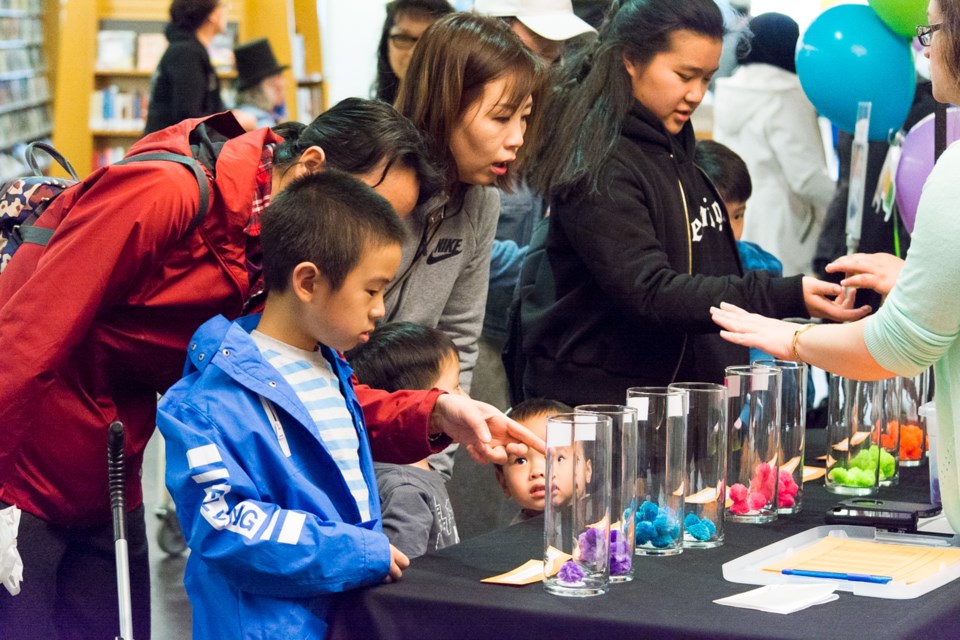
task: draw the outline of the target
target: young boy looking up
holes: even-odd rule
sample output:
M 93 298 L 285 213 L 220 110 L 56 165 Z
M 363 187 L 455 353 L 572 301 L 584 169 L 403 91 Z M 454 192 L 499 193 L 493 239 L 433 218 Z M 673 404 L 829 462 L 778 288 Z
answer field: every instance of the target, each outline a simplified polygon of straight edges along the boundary
M 300 178 L 276 196 L 262 217 L 263 272 L 267 295 L 263 316 L 248 316 L 231 323 L 220 315 L 203 324 L 190 342 L 184 377 L 168 391 L 159 405 L 158 424 L 167 442 L 167 480 L 190 551 L 184 581 L 193 609 L 193 638 L 285 637 L 324 638 L 331 593 L 397 579 L 409 561 L 382 534 L 373 466 L 362 413 L 351 384 L 351 370 L 338 353 L 366 340 L 384 311 L 383 290 L 398 268 L 404 227 L 386 200 L 350 176 L 332 170 Z
M 544 455 L 531 449 L 524 456 L 508 455 L 508 461 L 503 465 L 495 465 L 496 478 L 505 495 L 510 498 L 520 507 L 520 511 L 514 518 L 511 524 L 526 520 L 541 514 L 545 508 L 546 484 L 545 471 L 546 461 Z M 529 399 L 514 405 L 509 412 L 509 416 L 545 440 L 547 419 L 553 415 L 572 412 L 571 408 L 565 404 L 557 401 L 544 399 Z M 573 489 L 568 487 L 570 495 L 560 497 L 561 501 L 569 499 Z
M 355 347 L 346 356 L 360 383 L 391 392 L 402 389 L 438 389 L 453 394 L 465 395 L 459 386 L 460 366 L 458 348 L 447 334 L 437 329 L 408 322 L 394 322 L 381 325 L 370 336 L 370 340 Z M 374 463 L 381 504 L 383 530 L 394 545 L 411 559 L 459 542 L 454 514 L 443 476 L 429 465 L 427 458 L 408 465 Z

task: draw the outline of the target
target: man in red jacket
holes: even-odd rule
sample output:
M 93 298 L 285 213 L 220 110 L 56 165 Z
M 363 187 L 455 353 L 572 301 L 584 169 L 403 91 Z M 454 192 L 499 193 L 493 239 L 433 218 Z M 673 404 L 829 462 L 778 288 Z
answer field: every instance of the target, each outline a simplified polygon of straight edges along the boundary
M 173 162 L 152 161 L 99 169 L 75 188 L 63 193 L 46 211 L 37 226 L 57 227 L 48 247 L 23 244 L 0 278 L 0 342 L 6 361 L 0 372 L 0 509 L 14 504 L 23 510 L 18 544 L 24 567 L 23 591 L 15 598 L 0 590 L 0 638 L 110 637 L 116 633 L 117 612 L 114 564 L 105 454 L 107 426 L 116 419 L 125 423 L 128 509 L 135 638 L 150 638 L 149 573 L 140 474 L 144 449 L 153 432 L 157 396 L 180 377 L 188 339 L 201 323 L 218 313 L 233 319 L 248 309 L 259 282 L 259 215 L 271 197 L 298 176 L 330 166 L 350 172 L 382 193 L 402 215 L 408 214 L 434 183 L 420 134 L 386 104 L 352 99 L 339 104 L 307 126 L 295 124 L 247 133 L 227 114 L 186 121 L 141 139 L 131 150 L 132 154 L 161 151 L 194 156 L 206 167 L 211 206 L 196 231 L 186 233 L 199 209 L 199 189 L 191 173 Z M 524 439 L 539 446 L 537 439 L 491 407 L 434 391 L 392 394 L 359 388 L 375 456 L 386 461 L 409 462 L 440 450 L 453 438 L 466 442 L 477 459 L 500 459 L 508 442 Z

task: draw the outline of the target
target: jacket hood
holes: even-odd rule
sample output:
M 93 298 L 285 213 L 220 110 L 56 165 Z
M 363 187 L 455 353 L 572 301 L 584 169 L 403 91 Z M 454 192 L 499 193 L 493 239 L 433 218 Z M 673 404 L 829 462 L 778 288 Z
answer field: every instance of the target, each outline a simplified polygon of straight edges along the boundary
M 681 162 L 692 158 L 696 140 L 692 124 L 688 121 L 677 135 L 672 134 L 666 129 L 661 121 L 647 108 L 638 101 L 634 100 L 622 127 L 623 134 L 643 147 L 653 148 L 676 155 Z
M 739 131 L 746 124 L 755 118 L 759 112 L 770 108 L 771 99 L 778 94 L 785 94 L 802 90 L 798 76 L 773 65 L 760 63 L 740 66 L 732 76 L 718 79 L 714 104 L 714 116 L 715 126 L 731 132 Z
M 127 156 L 151 152 L 168 152 L 197 157 L 206 168 L 217 184 L 218 195 L 230 211 L 241 211 L 248 207 L 251 199 L 249 185 L 254 183 L 257 164 L 249 162 L 250 154 L 259 154 L 265 145 L 279 143 L 284 140 L 267 128 L 246 133 L 230 112 L 210 116 L 185 120 L 177 124 L 145 136 L 132 146 Z

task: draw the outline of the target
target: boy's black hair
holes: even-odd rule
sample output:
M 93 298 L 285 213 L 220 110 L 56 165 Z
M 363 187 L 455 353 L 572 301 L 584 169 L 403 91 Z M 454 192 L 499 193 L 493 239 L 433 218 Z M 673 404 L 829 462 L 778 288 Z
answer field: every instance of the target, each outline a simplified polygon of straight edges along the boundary
M 360 383 L 391 392 L 403 389 L 430 389 L 440 376 L 441 367 L 446 359 L 459 357 L 457 348 L 449 336 L 437 329 L 408 322 L 394 322 L 381 325 L 370 334 L 369 342 L 360 344 L 345 354 Z
M 752 183 L 748 169 L 742 158 L 728 147 L 712 140 L 701 140 L 696 143 L 695 152 L 695 162 L 704 171 L 720 193 L 722 199 L 728 202 L 746 202 L 752 194 Z
M 521 422 L 537 416 L 546 414 L 549 416 L 565 413 L 569 413 L 573 412 L 573 408 L 560 401 L 542 398 L 533 398 L 522 401 L 511 407 L 507 415 L 512 419 L 516 421 Z
M 360 263 L 364 252 L 371 248 L 402 243 L 406 233 L 401 221 L 387 201 L 370 187 L 348 174 L 332 169 L 297 179 L 275 196 L 261 218 L 261 242 L 263 253 L 263 277 L 267 291 L 284 292 L 289 285 L 292 272 L 298 263 L 307 262 L 315 264 L 333 290 L 339 290 L 348 274 Z

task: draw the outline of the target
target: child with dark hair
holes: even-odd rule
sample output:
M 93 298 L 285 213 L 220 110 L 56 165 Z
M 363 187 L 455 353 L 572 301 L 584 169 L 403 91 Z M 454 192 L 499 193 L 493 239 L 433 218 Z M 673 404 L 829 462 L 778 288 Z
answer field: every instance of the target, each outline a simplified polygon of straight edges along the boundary
M 170 389 L 159 404 L 158 425 L 167 442 L 167 481 L 191 552 L 184 580 L 193 608 L 193 638 L 256 636 L 324 638 L 331 593 L 398 579 L 409 561 L 382 533 L 371 453 L 361 408 L 354 392 L 350 368 L 339 353 L 367 340 L 377 319 L 384 315 L 383 292 L 399 265 L 404 228 L 388 202 L 367 186 L 345 173 L 328 171 L 296 179 L 277 195 L 262 217 L 261 239 L 267 297 L 263 313 L 231 322 L 220 315 L 203 324 L 191 340 L 184 378 Z
M 382 324 L 371 334 L 368 342 L 360 344 L 346 355 L 360 382 L 369 386 L 390 391 L 405 389 L 439 389 L 450 393 L 463 394 L 459 384 L 460 367 L 458 351 L 452 340 L 441 330 L 408 322 Z M 430 467 L 427 458 L 408 465 L 374 463 L 380 497 L 384 531 L 394 545 L 411 559 L 459 542 L 453 509 L 442 475 Z
M 506 496 L 514 501 L 521 508 L 512 523 L 523 521 L 541 514 L 545 508 L 546 486 L 545 470 L 546 460 L 543 454 L 531 450 L 522 456 L 510 455 L 504 465 L 495 465 L 496 478 Z M 569 413 L 574 410 L 563 402 L 539 398 L 533 398 L 521 402 L 510 408 L 509 416 L 546 440 L 546 424 L 549 417 L 563 413 Z
M 744 270 L 765 270 L 778 277 L 782 275 L 782 264 L 777 258 L 754 243 L 741 240 L 745 221 L 746 203 L 752 192 L 752 184 L 749 171 L 746 164 L 740 156 L 724 145 L 711 140 L 702 140 L 697 142 L 695 149 L 695 163 L 701 168 L 717 189 L 728 215 L 730 226 L 733 233 Z

